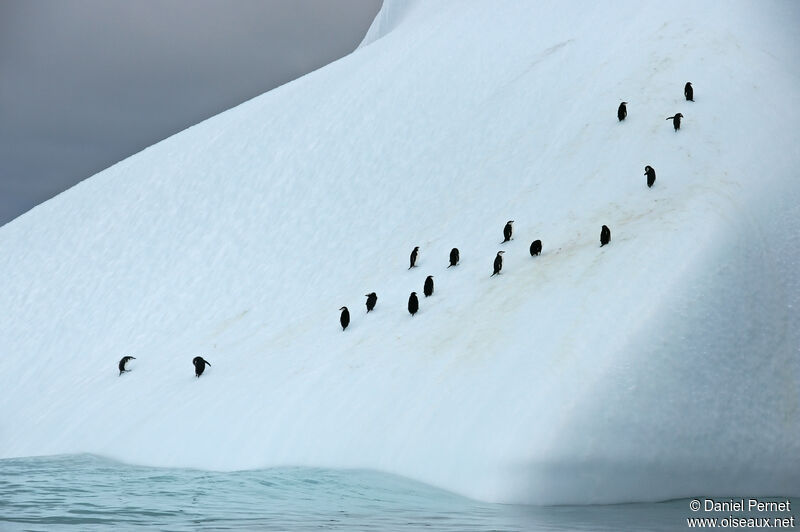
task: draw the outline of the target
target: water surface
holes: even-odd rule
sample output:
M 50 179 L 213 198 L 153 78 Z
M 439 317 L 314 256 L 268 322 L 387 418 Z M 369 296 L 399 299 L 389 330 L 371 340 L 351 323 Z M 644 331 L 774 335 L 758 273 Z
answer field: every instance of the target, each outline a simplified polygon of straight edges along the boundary
M 417 530 L 465 532 L 471 531 L 590 530 L 670 530 L 686 528 L 687 501 L 673 501 L 665 503 L 594 506 L 535 507 L 482 503 L 400 477 L 368 471 L 338 470 L 311 468 L 280 468 L 233 472 L 219 472 L 132 466 L 89 455 L 0 459 L 0 530 L 97 530 L 151 528 L 166 530 L 298 530 L 396 531 Z

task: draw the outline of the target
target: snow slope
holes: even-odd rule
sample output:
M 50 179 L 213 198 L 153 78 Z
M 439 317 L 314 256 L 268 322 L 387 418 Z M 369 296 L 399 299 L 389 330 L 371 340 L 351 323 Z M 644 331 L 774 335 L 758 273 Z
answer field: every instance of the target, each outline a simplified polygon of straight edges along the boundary
M 800 495 L 800 187 L 797 181 L 800 65 L 796 2 L 759 3 L 407 2 L 387 0 L 361 47 L 348 57 L 173 136 L 77 185 L 0 229 L 0 307 L 0 457 L 91 452 L 139 464 L 226 469 L 295 465 L 373 469 L 396 473 L 484 500 L 544 504 L 653 500 L 696 495 Z M 413 319 L 405 310 L 409 291 L 421 292 L 425 276 L 435 275 L 436 290 Z M 201 353 L 213 366 L 195 380 L 191 358 Z M 115 364 L 124 353 L 134 355 L 130 373 L 118 378 Z M 344 333 L 337 323 L 341 305 L 348 305 L 354 320 Z M 506 249 L 504 272 L 490 279 L 493 257 Z M 377 310 L 365 316 L 363 293 L 378 292 Z M 503 224 L 515 219 L 515 240 L 501 245 Z M 531 259 L 527 248 L 535 237 L 543 240 L 543 256 Z M 628 101 L 629 119 L 619 124 L 614 113 L 620 100 Z M 678 111 L 686 115 L 679 133 L 664 119 Z M 461 265 L 445 269 L 453 245 L 461 249 Z M 646 163 L 659 174 L 653 190 L 645 188 Z M 599 248 L 600 225 L 612 229 L 612 244 Z M 696 103 L 682 101 L 684 82 L 693 81 Z M 407 269 L 409 252 L 420 245 L 419 267 Z

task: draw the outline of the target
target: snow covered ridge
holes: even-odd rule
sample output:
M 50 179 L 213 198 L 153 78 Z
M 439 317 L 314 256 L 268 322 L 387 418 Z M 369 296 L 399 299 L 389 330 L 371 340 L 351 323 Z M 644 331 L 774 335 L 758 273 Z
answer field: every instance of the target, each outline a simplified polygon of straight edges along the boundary
M 0 457 L 87 452 L 147 465 L 232 469 L 293 465 L 373 469 L 396 473 L 484 500 L 541 504 L 616 502 L 691 496 L 800 495 L 800 188 L 797 180 L 800 64 L 795 3 L 662 3 L 386 2 L 366 43 L 350 56 L 184 131 L 94 176 L 0 229 L 0 303 L 6 311 L 0 325 Z M 412 319 L 405 304 L 431 274 L 437 289 Z M 197 380 L 191 361 L 197 355 L 212 363 Z M 599 229 L 604 223 L 612 229 L 611 245 L 599 248 Z M 494 256 L 505 250 L 502 274 L 490 278 Z M 514 219 L 514 239 L 501 245 L 503 224 Z M 352 322 L 342 333 L 338 308 L 349 306 Z M 380 299 L 367 316 L 363 295 L 375 291 Z M 653 189 L 645 185 L 645 164 L 659 172 Z M 122 355 L 136 356 L 120 377 L 116 364 Z M 684 82 L 694 83 L 695 103 L 683 100 Z M 543 254 L 531 258 L 527 246 L 541 238 Z M 407 269 L 412 247 L 421 250 L 416 269 Z M 460 264 L 448 269 L 448 253 L 460 249 Z M 620 101 L 629 102 L 624 123 L 615 116 Z M 664 118 L 683 113 L 680 132 Z

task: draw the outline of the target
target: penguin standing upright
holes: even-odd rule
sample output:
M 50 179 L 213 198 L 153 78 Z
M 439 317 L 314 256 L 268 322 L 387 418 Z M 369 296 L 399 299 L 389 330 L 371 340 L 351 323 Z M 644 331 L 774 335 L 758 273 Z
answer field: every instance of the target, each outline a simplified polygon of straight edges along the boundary
M 411 292 L 408 302 L 408 311 L 412 316 L 416 314 L 419 308 L 419 301 L 416 292 Z
M 423 290 L 425 297 L 428 297 L 432 295 L 434 290 L 434 285 L 433 276 L 428 276 L 425 281 L 424 284 L 424 290 Z
M 647 176 L 647 183 L 648 189 L 652 187 L 656 179 L 656 175 L 655 170 L 649 165 L 645 167 L 645 174 L 643 174 Z
M 340 321 L 343 331 L 346 329 L 350 322 L 350 316 L 349 311 L 346 306 L 342 307 L 338 310 L 341 310 Z
M 503 242 L 505 242 L 510 241 L 513 231 L 512 225 L 514 221 L 513 220 L 509 220 L 505 226 L 503 230 L 504 239 Z
M 601 240 L 601 247 L 602 247 L 610 242 L 611 237 L 611 233 L 609 228 L 605 225 L 603 225 L 601 229 L 600 242 Z
M 537 256 L 541 254 L 542 248 L 542 244 L 541 240 L 537 239 L 538 240 L 533 241 L 530 247 L 530 252 L 531 256 Z
M 681 119 L 684 116 L 680 113 L 678 113 L 674 115 L 674 116 L 666 118 L 666 120 L 673 120 L 674 131 L 678 131 L 680 129 Z
M 505 251 L 498 251 L 495 260 L 494 258 L 493 270 L 493 274 L 489 277 L 499 274 L 502 268 L 503 263 L 503 259 L 502 255 Z
M 128 372 L 131 370 L 126 369 L 126 365 L 129 360 L 135 359 L 135 357 L 131 356 L 125 356 L 120 359 L 118 366 L 119 372 L 120 377 L 124 372 Z
M 415 267 L 419 252 L 419 248 L 417 245 L 412 251 L 410 257 L 410 264 L 409 269 Z
M 210 363 L 199 356 L 196 356 L 192 361 L 195 368 L 196 377 L 200 377 L 203 373 L 206 365 L 211 365 Z
M 457 265 L 460 259 L 460 254 L 458 248 L 452 248 L 449 258 L 450 263 L 448 267 L 449 269 L 449 267 Z
M 626 109 L 627 102 L 621 102 L 621 103 L 618 108 L 617 116 L 619 121 L 624 121 L 627 116 L 627 107 Z
M 684 89 L 684 93 L 686 101 L 694 101 L 693 98 L 693 88 L 691 82 L 687 82 L 685 85 Z
M 377 296 L 375 292 L 372 292 L 366 295 L 367 298 L 366 303 L 367 312 L 369 312 L 373 310 L 376 304 L 377 300 Z

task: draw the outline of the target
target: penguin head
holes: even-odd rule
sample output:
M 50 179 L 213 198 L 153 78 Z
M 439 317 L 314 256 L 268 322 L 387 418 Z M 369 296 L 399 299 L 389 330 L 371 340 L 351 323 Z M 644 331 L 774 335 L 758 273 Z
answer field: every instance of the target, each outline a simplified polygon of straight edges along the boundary
M 691 82 L 687 82 L 686 84 L 687 86 L 691 86 L 692 84 Z
M 367 294 L 364 295 L 367 297 L 377 296 L 376 295 L 376 293 L 374 292 Z
M 413 251 L 417 251 L 419 250 L 419 246 L 416 246 Z
M 683 115 L 681 113 L 677 113 L 675 116 L 679 118 L 683 118 Z
M 648 166 L 645 166 L 645 173 L 649 172 L 650 170 L 651 172 L 651 168 L 648 164 Z
M 500 250 L 502 251 L 498 251 L 497 255 L 500 256 L 498 255 L 504 254 L 504 251 Z
M 411 292 L 411 296 L 415 296 L 418 294 L 415 292 Z
M 430 275 L 428 276 L 427 277 L 428 280 L 433 279 L 434 276 Z
M 341 311 L 347 310 L 347 307 L 342 307 L 338 310 L 343 310 Z
M 506 223 L 509 225 L 513 224 L 515 222 L 512 220 L 510 220 Z
M 622 104 L 621 105 L 625 106 L 629 103 L 624 101 L 620 103 Z

